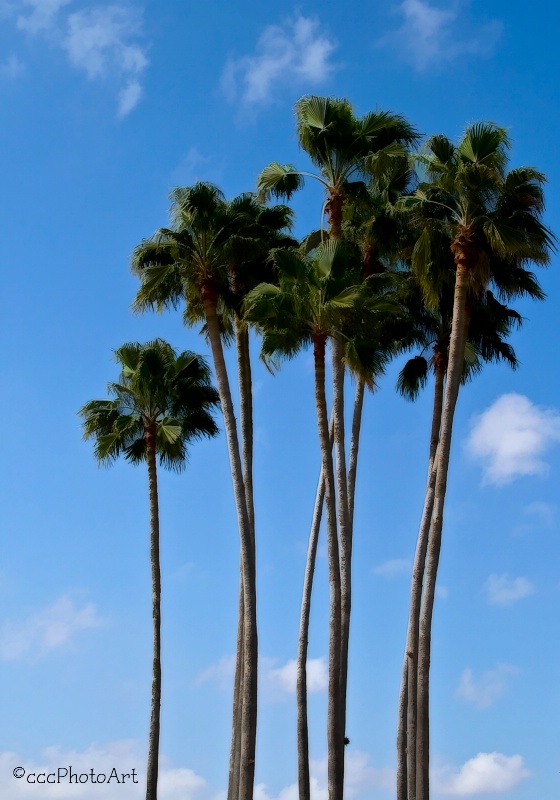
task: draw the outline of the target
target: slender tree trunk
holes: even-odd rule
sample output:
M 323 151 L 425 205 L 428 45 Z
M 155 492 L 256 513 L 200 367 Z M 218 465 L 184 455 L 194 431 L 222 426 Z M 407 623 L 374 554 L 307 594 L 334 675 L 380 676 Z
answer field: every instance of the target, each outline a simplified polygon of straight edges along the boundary
M 312 589 L 323 505 L 325 496 L 325 487 L 324 472 L 321 468 L 310 534 L 306 564 L 301 610 L 296 669 L 297 738 L 298 756 L 298 776 L 299 800 L 310 800 L 309 742 L 307 692 L 307 666 L 308 644 Z
M 328 761 L 328 790 L 329 800 L 343 800 L 340 791 L 340 774 L 344 771 L 340 759 L 340 741 L 343 736 L 341 729 L 340 704 L 341 581 L 336 508 L 334 471 L 332 454 L 329 439 L 325 385 L 325 358 L 326 336 L 317 334 L 314 338 L 315 384 L 319 436 L 325 480 L 325 498 L 327 514 L 327 535 L 330 595 L 329 675 L 327 725 Z
M 149 746 L 147 770 L 146 800 L 157 800 L 158 767 L 159 763 L 160 715 L 161 699 L 161 581 L 159 539 L 159 517 L 156 454 L 155 427 L 151 427 L 145 431 L 149 485 L 150 519 L 150 553 L 152 580 L 153 654 L 151 712 L 149 734 Z
M 240 749 L 239 787 L 238 794 L 239 800 L 252 800 L 253 794 L 255 761 L 257 713 L 257 684 L 258 650 L 256 607 L 256 583 L 255 556 L 250 527 L 235 416 L 220 334 L 216 305 L 216 294 L 206 286 L 202 288 L 203 301 L 208 334 L 211 346 L 225 425 L 236 506 L 241 545 L 243 596 L 243 669 L 242 694 L 242 723 Z
M 424 506 L 416 548 L 411 585 L 411 597 L 406 647 L 401 684 L 401 695 L 399 701 L 399 726 L 397 736 L 397 800 L 414 800 L 416 791 L 417 689 L 418 645 L 420 614 L 428 538 L 431 524 L 437 471 L 435 467 L 435 461 L 440 432 L 445 374 L 445 361 L 436 354 L 436 364 L 434 398 L 430 441 L 428 479 Z
M 243 466 L 242 467 L 248 518 L 253 550 L 256 554 L 253 483 L 253 423 L 252 382 L 248 327 L 237 318 L 236 323 L 236 343 L 240 398 L 240 419 Z M 236 659 L 233 706 L 233 725 L 230 758 L 230 768 L 228 788 L 228 800 L 239 800 L 239 783 L 241 730 L 243 722 L 243 712 L 241 699 L 243 695 L 243 628 L 244 606 L 243 596 L 244 592 L 241 563 L 240 572 L 240 592 Z
M 241 732 L 243 725 L 243 709 L 242 705 L 243 689 L 244 637 L 244 603 L 243 566 L 240 559 L 240 580 L 238 614 L 238 624 L 236 646 L 236 655 L 234 685 L 232 723 L 232 734 L 230 750 L 230 758 L 228 788 L 227 800 L 239 800 L 240 763 L 241 753 Z
M 298 776 L 299 800 L 310 800 L 309 744 L 308 727 L 307 680 L 307 663 L 309 628 L 312 590 L 315 570 L 316 557 L 325 495 L 325 477 L 321 467 L 310 533 L 302 599 L 296 668 L 297 737 L 298 747 Z M 332 449 L 334 434 L 333 418 L 329 427 L 329 443 Z
M 355 494 L 360 434 L 365 390 L 365 382 L 363 378 L 358 377 L 356 387 L 351 433 L 348 475 L 348 518 L 350 535 L 352 538 L 353 533 Z
M 338 777 L 339 784 L 338 788 L 339 796 L 343 797 L 345 746 L 344 742 L 345 736 L 349 633 L 351 608 L 351 558 L 352 544 L 349 523 L 348 496 L 348 479 L 346 465 L 344 412 L 344 365 L 342 360 L 343 352 L 342 342 L 336 334 L 332 338 L 334 443 L 336 455 L 336 478 L 340 552 L 341 602 L 340 677 L 340 711 L 339 739 L 338 744 L 340 769 Z
M 452 246 L 457 266 L 454 299 L 452 326 L 445 393 L 439 444 L 436 460 L 437 464 L 434 505 L 427 554 L 419 638 L 418 667 L 416 800 L 429 800 L 429 683 L 432 617 L 443 525 L 443 518 L 454 414 L 462 376 L 467 329 L 466 316 L 470 249 L 472 248 L 469 230 L 461 232 Z

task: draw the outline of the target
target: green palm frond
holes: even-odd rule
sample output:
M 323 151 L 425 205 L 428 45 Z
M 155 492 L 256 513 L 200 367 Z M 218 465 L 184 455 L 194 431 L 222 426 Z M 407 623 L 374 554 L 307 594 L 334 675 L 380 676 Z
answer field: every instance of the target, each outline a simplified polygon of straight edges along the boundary
M 219 403 L 218 392 L 211 386 L 209 367 L 201 357 L 189 351 L 177 354 L 167 342 L 157 339 L 143 345 L 133 342 L 124 344 L 115 351 L 116 360 L 121 366 L 121 374 L 118 382 L 110 383 L 108 388 L 114 399 L 89 401 L 78 411 L 83 421 L 84 439 L 95 438 L 94 454 L 100 463 L 109 464 L 121 456 L 135 464 L 145 460 L 147 455 L 147 431 L 154 430 L 156 434 L 156 448 L 161 465 L 180 470 L 184 463 L 188 443 L 199 436 L 214 436 L 218 430 L 212 414 Z

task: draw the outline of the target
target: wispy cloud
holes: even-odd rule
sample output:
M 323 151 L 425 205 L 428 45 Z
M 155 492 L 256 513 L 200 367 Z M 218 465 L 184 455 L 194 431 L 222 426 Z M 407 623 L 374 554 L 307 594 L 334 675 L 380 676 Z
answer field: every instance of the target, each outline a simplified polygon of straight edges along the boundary
M 533 584 L 525 577 L 510 578 L 508 574 L 491 574 L 485 584 L 487 596 L 487 602 L 492 605 L 509 606 L 521 599 L 534 593 L 535 590 Z
M 102 8 L 92 8 L 73 13 L 69 16 L 64 44 L 72 64 L 86 72 L 88 78 L 93 79 L 117 73 L 125 83 L 119 94 L 118 117 L 124 117 L 136 106 L 142 95 L 142 87 L 138 79 L 147 66 L 148 61 L 142 46 L 130 40 L 139 33 L 139 21 L 137 15 L 127 8 L 115 5 Z
M 507 664 L 499 664 L 496 668 L 483 673 L 479 678 L 475 679 L 472 669 L 468 668 L 463 671 L 456 691 L 456 695 L 480 708 L 486 708 L 491 706 L 503 695 L 507 688 L 509 678 L 517 674 L 519 670 L 515 666 Z
M 22 61 L 14 55 L 11 55 L 7 60 L 0 64 L 0 78 L 10 80 L 14 79 L 24 72 L 25 67 Z
M 502 486 L 521 476 L 543 474 L 548 468 L 543 456 L 556 443 L 560 441 L 560 414 L 556 410 L 543 408 L 534 404 L 526 396 L 510 393 L 500 397 L 485 411 L 471 420 L 472 428 L 465 445 L 468 455 L 482 463 L 485 483 Z
M 5 622 L 0 632 L 0 661 L 18 660 L 31 651 L 35 651 L 42 655 L 64 645 L 79 631 L 98 627 L 104 623 L 98 615 L 95 605 L 90 603 L 79 609 L 70 597 L 64 595 L 48 607 L 31 615 L 21 623 Z
M 58 768 L 71 764 L 73 773 L 90 775 L 92 767 L 96 776 L 109 776 L 115 768 L 120 779 L 123 773 L 132 776 L 124 782 L 120 781 L 117 789 L 114 777 L 110 784 L 99 781 L 94 786 L 91 782 L 71 785 L 64 782 L 64 772 L 60 784 L 42 785 L 41 795 L 54 800 L 63 797 L 70 797 L 82 800 L 114 800 L 118 796 L 119 800 L 138 800 L 142 795 L 142 788 L 146 780 L 143 766 L 145 759 L 143 748 L 134 741 L 117 741 L 100 745 L 94 744 L 84 750 L 66 750 L 56 746 L 45 748 L 39 760 L 33 761 L 13 752 L 0 753 L 0 796 L 5 800 L 37 797 L 36 785 L 25 780 L 13 780 L 14 767 L 23 767 L 26 774 L 57 773 Z M 195 800 L 207 786 L 207 781 L 191 769 L 173 767 L 167 757 L 161 756 L 158 781 L 158 796 L 163 800 Z M 132 770 L 134 768 L 137 782 L 133 783 Z
M 290 660 L 282 667 L 269 667 L 264 678 L 271 683 L 271 685 L 287 693 L 294 694 L 296 690 L 296 681 L 297 677 L 296 666 L 297 664 L 296 660 Z M 325 658 L 321 657 L 316 659 L 309 659 L 307 663 L 307 688 L 309 693 L 318 693 L 326 690 L 328 686 L 328 670 Z
M 497 752 L 491 753 L 479 753 L 459 768 L 455 768 L 447 766 L 436 768 L 433 772 L 434 791 L 439 794 L 454 796 L 471 796 L 480 794 L 501 793 L 511 790 L 532 773 L 525 767 L 523 756 L 515 755 L 509 757 Z
M 83 70 L 90 80 L 109 79 L 117 88 L 117 115 L 121 118 L 130 113 L 140 100 L 143 94 L 141 78 L 148 64 L 145 45 L 140 43 L 142 28 L 140 11 L 131 6 L 118 4 L 102 5 L 92 4 L 72 13 L 67 8 L 73 0 L 16 0 L 2 8 L 5 15 L 14 19 L 16 27 L 30 35 L 47 37 L 51 45 L 59 46 L 66 52 L 71 64 L 79 70 Z
M 233 678 L 235 671 L 235 655 L 223 656 L 219 661 L 209 666 L 199 673 L 196 680 L 196 684 L 202 684 L 208 682 L 214 682 L 221 690 L 225 690 L 231 687 Z
M 400 575 L 410 573 L 412 566 L 410 559 L 392 559 L 384 562 L 373 568 L 373 573 L 387 578 L 391 578 Z
M 269 25 L 259 37 L 254 55 L 228 59 L 222 75 L 222 88 L 230 102 L 240 101 L 245 106 L 267 105 L 271 103 L 279 87 L 293 86 L 300 87 L 313 86 L 324 83 L 335 67 L 330 60 L 336 46 L 334 42 L 321 28 L 318 20 L 300 15 L 294 20 L 290 20 L 281 25 Z
M 539 501 L 535 501 L 530 503 L 523 508 L 523 512 L 527 515 L 538 520 L 548 527 L 552 526 L 555 520 L 557 509 L 555 505 L 545 502 Z
M 385 36 L 377 44 L 381 46 L 391 46 L 415 67 L 419 71 L 440 66 L 461 56 L 470 55 L 486 56 L 491 52 L 501 35 L 503 26 L 499 20 L 493 20 L 479 24 L 471 24 L 465 12 L 466 3 L 460 1 L 444 7 L 421 0 L 403 0 L 396 9 L 403 22 L 399 27 Z
M 19 13 L 17 17 L 17 27 L 30 33 L 35 34 L 52 28 L 60 10 L 64 7 L 70 4 L 73 0 L 24 0 L 19 4 L 22 13 Z
M 344 795 L 350 800 L 361 793 L 373 789 L 380 789 L 391 790 L 395 780 L 394 771 L 390 768 L 376 768 L 370 765 L 370 758 L 368 754 L 360 751 L 347 753 L 345 762 Z M 311 797 L 315 800 L 328 800 L 327 775 L 327 759 L 310 760 L 310 771 Z M 273 795 L 268 792 L 266 784 L 262 783 L 255 785 L 254 800 L 298 800 L 299 795 L 297 783 L 286 786 L 279 791 L 277 795 Z

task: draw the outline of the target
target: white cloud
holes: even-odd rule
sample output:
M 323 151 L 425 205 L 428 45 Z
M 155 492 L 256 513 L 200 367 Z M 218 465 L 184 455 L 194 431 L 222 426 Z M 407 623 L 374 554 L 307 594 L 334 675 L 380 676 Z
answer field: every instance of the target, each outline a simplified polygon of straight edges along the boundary
M 0 661 L 18 660 L 31 650 L 38 650 L 41 655 L 65 644 L 77 631 L 98 627 L 104 623 L 97 615 L 96 606 L 90 603 L 78 609 L 70 597 L 64 595 L 48 607 L 32 615 L 21 623 L 5 622 L 0 632 Z
M 117 3 L 108 5 L 93 4 L 72 13 L 66 8 L 73 0 L 15 0 L 0 6 L 1 15 L 14 17 L 16 26 L 29 34 L 46 36 L 52 44 L 62 47 L 74 67 L 84 71 L 89 79 L 111 79 L 117 88 L 118 96 L 117 114 L 119 118 L 126 116 L 140 101 L 143 91 L 140 79 L 148 64 L 145 47 L 137 41 L 142 31 L 140 12 L 132 6 Z M 5 68 L 0 67 L 0 75 L 6 72 L 6 67 L 14 71 L 17 62 L 9 61 Z
M 216 683 L 218 687 L 223 690 L 231 688 L 233 678 L 235 673 L 235 666 L 236 660 L 235 655 L 223 657 L 217 662 L 204 669 L 197 677 L 196 684 L 202 684 L 210 681 Z
M 534 587 L 529 580 L 524 577 L 511 578 L 506 574 L 498 575 L 494 573 L 487 580 L 485 586 L 487 593 L 487 600 L 489 604 L 494 605 L 507 606 L 511 605 L 517 601 L 534 593 Z
M 20 14 L 17 18 L 17 27 L 32 34 L 36 34 L 42 31 L 52 28 L 60 10 L 65 6 L 69 4 L 72 0 L 22 0 L 21 6 L 25 9 L 29 8 L 31 13 L 25 14 Z
M 145 795 L 145 756 L 135 741 L 118 741 L 100 745 L 92 745 L 83 751 L 68 751 L 56 746 L 46 748 L 41 754 L 41 760 L 34 762 L 15 753 L 0 753 L 0 795 L 3 800 L 17 800 L 38 795 L 36 784 L 28 783 L 25 777 L 18 780 L 13 777 L 13 769 L 19 766 L 25 769 L 27 775 L 34 772 L 36 776 L 42 773 L 57 775 L 58 767 L 64 769 L 71 765 L 73 773 L 80 775 L 89 774 L 90 780 L 86 783 L 66 783 L 68 776 L 62 773 L 60 784 L 46 784 L 40 786 L 40 795 L 55 800 L 70 798 L 90 800 L 113 800 L 118 796 L 119 800 L 141 800 Z M 162 800 L 193 800 L 208 785 L 204 778 L 187 768 L 173 768 L 165 757 L 161 757 L 158 784 L 158 797 Z M 110 783 L 91 783 L 91 773 L 92 768 L 96 777 L 100 775 L 110 776 L 114 767 L 120 780 L 117 787 L 114 776 Z M 123 783 L 122 773 L 131 775 Z
M 326 34 L 321 32 L 318 20 L 299 15 L 295 20 L 291 20 L 282 25 L 270 25 L 262 33 L 257 43 L 255 55 L 228 60 L 222 76 L 222 88 L 229 100 L 233 102 L 239 99 L 244 105 L 260 105 L 270 103 L 279 85 L 291 85 L 302 86 L 320 84 L 328 78 L 335 68 L 329 60 L 336 46 Z
M 369 762 L 370 758 L 368 754 L 360 751 L 347 753 L 345 767 L 344 796 L 350 800 L 355 797 L 363 791 L 380 788 L 392 790 L 395 778 L 394 770 L 387 768 L 376 768 L 371 766 Z M 328 800 L 327 775 L 327 759 L 310 760 L 311 800 Z M 297 783 L 286 786 L 275 796 L 268 793 L 266 785 L 262 783 L 255 786 L 254 800 L 298 800 L 299 795 Z
M 501 396 L 485 411 L 472 420 L 472 429 L 466 442 L 467 452 L 475 459 L 482 462 L 485 482 L 500 486 L 509 483 L 519 476 L 542 474 L 548 469 L 543 457 L 546 451 L 555 443 L 560 441 L 560 414 L 555 410 L 542 408 L 533 404 L 527 397 L 512 393 Z
M 473 27 L 461 12 L 461 6 L 465 3 L 456 3 L 449 7 L 436 6 L 422 0 L 404 0 L 399 5 L 397 10 L 403 21 L 400 27 L 382 38 L 378 44 L 395 47 L 417 70 L 422 71 L 433 65 L 437 66 L 450 61 L 462 55 L 486 55 L 490 53 L 500 36 L 503 28 L 502 23 L 495 20 Z
M 266 674 L 266 678 L 273 686 L 278 688 L 285 692 L 294 694 L 296 690 L 296 681 L 297 677 L 296 668 L 297 664 L 296 660 L 290 660 L 283 667 L 275 668 L 269 668 Z M 315 659 L 308 659 L 307 666 L 307 688 L 309 693 L 318 693 L 326 690 L 328 686 L 328 669 L 326 659 L 322 657 Z
M 0 78 L 11 80 L 17 78 L 25 69 L 22 61 L 12 54 L 4 63 L 0 63 Z
M 457 690 L 456 695 L 480 708 L 488 708 L 506 692 L 508 679 L 518 673 L 518 669 L 514 665 L 500 664 L 496 668 L 483 673 L 478 679 L 474 678 L 472 669 L 468 668 L 463 671 Z
M 445 767 L 434 770 L 433 779 L 434 791 L 441 794 L 456 796 L 469 796 L 481 794 L 496 794 L 506 792 L 511 790 L 531 774 L 525 767 L 524 760 L 521 755 L 506 756 L 496 752 L 490 753 L 480 753 L 458 769 L 449 767 Z
M 139 22 L 136 14 L 124 7 L 115 5 L 102 8 L 97 7 L 80 11 L 69 15 L 67 23 L 67 31 L 63 44 L 73 65 L 84 70 L 90 80 L 117 73 L 125 82 L 125 86 L 120 90 L 118 101 L 118 117 L 124 117 L 136 106 L 142 95 L 142 89 L 139 78 L 149 62 L 141 45 L 130 41 L 139 33 Z
M 401 574 L 408 573 L 412 570 L 412 565 L 409 559 L 391 559 L 373 568 L 373 573 L 381 576 L 390 578 Z

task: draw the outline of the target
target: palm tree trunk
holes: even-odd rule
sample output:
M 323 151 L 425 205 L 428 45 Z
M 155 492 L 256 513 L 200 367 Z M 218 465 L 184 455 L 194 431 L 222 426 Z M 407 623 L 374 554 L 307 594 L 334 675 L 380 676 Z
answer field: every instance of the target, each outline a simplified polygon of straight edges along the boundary
M 401 695 L 399 701 L 399 726 L 397 736 L 397 800 L 414 800 L 416 791 L 417 691 L 418 645 L 421 604 L 427 550 L 434 500 L 436 476 L 435 461 L 439 437 L 443 404 L 443 395 L 445 375 L 445 362 L 436 356 L 435 386 L 429 456 L 428 480 L 425 501 L 416 548 L 411 585 L 411 597 L 406 647 L 401 684 Z
M 327 722 L 328 766 L 328 790 L 329 800 L 342 800 L 340 789 L 340 777 L 343 772 L 343 765 L 340 759 L 340 742 L 344 735 L 341 728 L 340 711 L 340 687 L 341 593 L 340 559 L 338 539 L 333 459 L 329 439 L 325 385 L 325 358 L 326 336 L 317 334 L 314 338 L 315 388 L 319 436 L 325 480 L 325 498 L 327 513 L 327 535 L 330 593 L 329 677 Z
M 322 517 L 322 513 L 325 496 L 325 478 L 324 471 L 321 467 L 310 533 L 302 599 L 296 668 L 297 740 L 298 745 L 298 776 L 299 800 L 310 800 L 309 743 L 308 731 L 307 670 L 308 641 L 312 591 L 318 542 Z M 329 443 L 332 450 L 334 435 L 333 418 L 329 427 Z
M 240 740 L 239 800 L 252 800 L 253 794 L 256 744 L 258 644 L 256 610 L 256 580 L 255 557 L 248 512 L 235 416 L 220 334 L 216 305 L 216 296 L 212 289 L 203 286 L 202 294 L 208 334 L 212 350 L 218 388 L 224 417 L 240 537 L 241 549 L 243 593 L 243 652 L 242 711 L 242 724 Z
M 457 264 L 452 323 L 447 374 L 439 444 L 436 459 L 435 497 L 428 543 L 419 637 L 418 656 L 416 779 L 416 800 L 429 800 L 429 682 L 432 618 L 443 525 L 443 517 L 454 415 L 462 377 L 467 329 L 468 325 L 466 316 L 469 266 L 468 261 L 468 241 L 466 249 L 454 242 L 455 259 Z
M 146 800 L 157 800 L 157 791 L 159 756 L 161 689 L 161 581 L 159 539 L 159 518 L 155 430 L 153 426 L 145 431 L 149 486 L 150 520 L 150 553 L 152 580 L 153 654 L 151 712 L 149 734 L 149 747 L 147 769 Z
M 236 342 L 240 400 L 240 419 L 243 467 L 242 466 L 248 517 L 253 549 L 256 553 L 253 484 L 253 445 L 252 378 L 251 372 L 248 327 L 236 318 Z M 233 722 L 228 789 L 228 800 L 238 800 L 239 793 L 240 747 L 240 733 L 243 722 L 241 699 L 243 695 L 243 627 L 244 607 L 243 596 L 244 592 L 241 563 L 240 568 L 240 591 L 235 676 L 234 681 Z
M 351 606 L 351 558 L 352 544 L 349 523 L 348 494 L 348 481 L 346 465 L 344 412 L 344 365 L 342 360 L 343 352 L 342 343 L 336 333 L 332 338 L 334 442 L 336 455 L 336 477 L 338 516 L 340 543 L 341 613 L 340 666 L 340 706 L 339 739 L 338 743 L 340 768 L 338 793 L 341 798 L 343 794 L 344 773 L 346 705 L 349 637 Z
M 243 726 L 242 707 L 243 688 L 244 634 L 243 624 L 244 620 L 244 605 L 243 566 L 240 559 L 240 580 L 238 614 L 238 624 L 236 646 L 236 655 L 234 685 L 232 723 L 232 734 L 230 750 L 230 759 L 227 800 L 239 800 L 240 763 L 241 751 L 241 731 Z
M 353 532 L 355 493 L 359 445 L 365 388 L 365 380 L 358 376 L 356 387 L 352 423 L 348 473 L 348 520 L 350 535 L 352 538 Z

